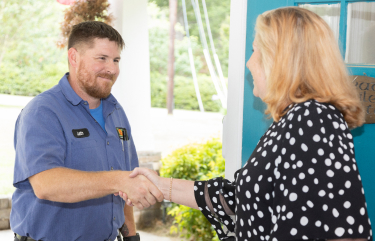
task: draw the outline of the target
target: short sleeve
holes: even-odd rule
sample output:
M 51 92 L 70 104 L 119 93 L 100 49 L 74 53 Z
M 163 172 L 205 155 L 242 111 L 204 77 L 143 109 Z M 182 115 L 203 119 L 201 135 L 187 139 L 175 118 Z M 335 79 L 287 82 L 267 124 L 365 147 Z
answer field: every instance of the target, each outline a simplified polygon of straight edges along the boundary
M 272 228 L 269 239 L 286 240 L 320 240 L 346 238 L 361 238 L 366 239 L 370 229 L 364 194 L 354 155 L 354 147 L 352 137 L 340 112 L 331 105 L 322 105 L 312 102 L 308 103 L 312 106 L 307 105 L 297 106 L 295 112 L 287 116 L 287 127 L 282 144 L 280 156 L 275 160 L 275 172 L 274 195 L 272 211 Z
M 45 170 L 64 166 L 64 162 L 66 154 L 66 143 L 64 133 L 56 114 L 46 108 L 40 107 L 34 110 L 30 109 L 26 109 L 21 112 L 16 122 L 15 130 L 14 143 L 16 155 L 13 185 L 18 188 L 22 188 L 24 186 L 30 186 L 27 178 Z

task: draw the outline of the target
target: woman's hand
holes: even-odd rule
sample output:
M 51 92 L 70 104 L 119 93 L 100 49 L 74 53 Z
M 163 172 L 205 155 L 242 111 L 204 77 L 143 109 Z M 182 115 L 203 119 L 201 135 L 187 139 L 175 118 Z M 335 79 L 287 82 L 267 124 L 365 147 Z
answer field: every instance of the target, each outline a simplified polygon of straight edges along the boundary
M 128 176 L 131 178 L 133 178 L 139 175 L 142 175 L 149 179 L 152 183 L 160 189 L 159 185 L 160 179 L 156 171 L 145 168 L 135 168 L 131 174 Z M 135 206 L 131 203 L 133 202 L 129 199 L 128 198 L 127 194 L 121 191 L 119 191 L 119 193 L 114 194 L 115 196 L 119 195 L 125 202 L 126 200 L 126 204 L 130 206 Z

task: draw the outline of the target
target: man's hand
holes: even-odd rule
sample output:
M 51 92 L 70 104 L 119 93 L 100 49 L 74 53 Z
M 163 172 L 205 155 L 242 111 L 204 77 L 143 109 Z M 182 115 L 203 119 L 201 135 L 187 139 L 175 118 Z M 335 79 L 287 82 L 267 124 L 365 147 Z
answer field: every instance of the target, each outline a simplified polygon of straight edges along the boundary
M 161 202 L 164 197 L 157 187 L 148 179 L 142 175 L 135 175 L 132 177 L 128 177 L 119 192 L 121 197 L 130 205 L 129 199 L 133 205 L 139 209 L 143 209 L 155 204 L 157 201 Z M 122 196 L 124 192 L 127 197 Z
M 157 173 L 158 172 L 145 168 L 135 168 L 131 174 L 128 176 L 131 178 L 135 178 L 144 176 L 145 177 L 149 180 L 156 186 L 159 188 L 159 182 L 160 178 Z M 119 191 L 119 195 L 126 201 L 127 205 L 131 206 L 135 206 L 138 208 L 135 201 L 131 198 L 130 194 L 129 194 L 124 191 Z M 164 197 L 162 194 L 162 199 L 157 201 L 161 202 L 163 199 Z

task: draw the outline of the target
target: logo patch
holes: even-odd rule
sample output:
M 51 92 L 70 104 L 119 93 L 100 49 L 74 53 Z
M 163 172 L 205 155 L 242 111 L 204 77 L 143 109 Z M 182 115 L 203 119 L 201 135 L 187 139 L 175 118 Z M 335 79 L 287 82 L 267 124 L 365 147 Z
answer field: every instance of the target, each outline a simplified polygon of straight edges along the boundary
M 74 136 L 74 137 L 78 138 L 82 138 L 87 137 L 90 135 L 88 129 L 86 128 L 82 128 L 84 129 L 73 129 L 72 132 Z

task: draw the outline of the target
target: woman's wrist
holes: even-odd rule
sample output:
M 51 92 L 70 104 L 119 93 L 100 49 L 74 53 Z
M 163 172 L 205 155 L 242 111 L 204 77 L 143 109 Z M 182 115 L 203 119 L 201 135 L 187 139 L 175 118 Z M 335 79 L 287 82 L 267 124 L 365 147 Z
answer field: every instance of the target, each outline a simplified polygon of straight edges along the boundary
M 164 199 L 169 200 L 170 184 L 170 178 L 167 178 L 161 177 L 160 176 L 158 184 L 159 183 L 158 187 L 159 189 L 162 193 L 164 197 Z

